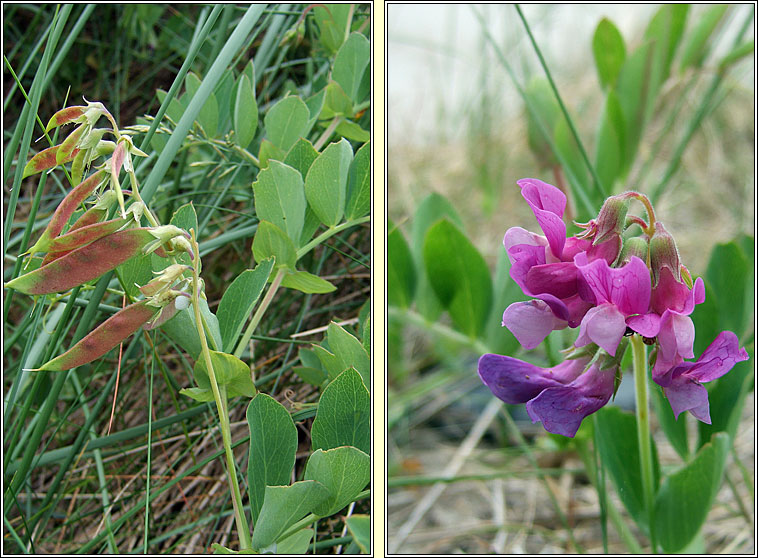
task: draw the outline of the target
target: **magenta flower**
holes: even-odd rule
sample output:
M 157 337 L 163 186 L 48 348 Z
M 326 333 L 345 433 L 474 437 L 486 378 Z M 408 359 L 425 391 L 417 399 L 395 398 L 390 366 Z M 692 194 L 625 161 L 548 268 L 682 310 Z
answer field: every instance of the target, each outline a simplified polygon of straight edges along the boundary
M 530 206 L 545 236 L 535 234 L 518 227 L 513 227 L 507 231 L 503 242 L 511 264 L 510 274 L 525 294 L 542 302 L 532 301 L 515 303 L 508 307 L 503 316 L 503 325 L 508 328 L 526 349 L 537 347 L 551 331 L 569 326 L 575 328 L 592 305 L 579 295 L 582 278 L 573 259 L 578 254 L 586 254 L 589 262 L 600 258 L 612 263 L 617 256 L 620 246 L 618 239 L 611 234 L 608 240 L 594 247 L 591 239 L 566 238 L 566 227 L 562 219 L 566 204 L 566 197 L 558 188 L 536 179 L 523 179 L 518 181 L 522 195 Z M 527 315 L 531 318 L 526 328 L 523 319 Z
M 629 327 L 647 336 L 650 332 L 650 319 L 640 320 L 628 319 L 647 314 L 651 294 L 650 273 L 643 261 L 636 257 L 632 257 L 630 262 L 619 268 L 610 268 L 605 260 L 600 259 L 589 263 L 585 253 L 575 256 L 575 261 L 582 274 L 587 290 L 581 293 L 584 299 L 593 302 L 594 306 L 586 313 L 580 325 L 580 333 L 575 343 L 578 348 L 593 342 L 602 348 L 611 355 L 615 355 L 619 343 Z
M 500 400 L 512 404 L 526 403 L 527 412 L 534 423 L 541 421 L 545 429 L 553 433 L 573 438 L 585 417 L 595 412 L 608 402 L 613 392 L 616 367 L 602 370 L 597 362 L 588 367 L 590 357 L 568 360 L 552 368 L 542 368 L 511 357 L 485 353 L 479 360 L 478 372 L 481 379 Z
M 737 336 L 732 331 L 722 331 L 703 353 L 696 362 L 680 362 L 658 378 L 653 379 L 662 386 L 676 418 L 684 411 L 689 411 L 700 421 L 711 424 L 707 389 L 702 384 L 712 381 L 722 376 L 731 370 L 735 364 L 748 359 L 748 354 L 744 348 L 740 348 Z

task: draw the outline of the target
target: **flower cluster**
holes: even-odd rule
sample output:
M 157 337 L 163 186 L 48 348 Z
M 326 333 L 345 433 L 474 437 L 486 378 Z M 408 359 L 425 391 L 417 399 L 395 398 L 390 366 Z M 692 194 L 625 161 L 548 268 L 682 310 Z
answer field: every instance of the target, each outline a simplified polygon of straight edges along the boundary
M 693 282 L 687 269 L 681 264 L 675 242 L 655 216 L 647 197 L 632 191 L 607 199 L 596 219 L 582 225 L 583 233 L 567 238 L 563 218 L 567 197 L 556 187 L 535 179 L 518 180 L 522 195 L 532 210 L 545 236 L 514 227 L 505 232 L 504 245 L 511 264 L 511 276 L 531 300 L 512 304 L 503 313 L 503 325 L 509 329 L 525 349 L 536 348 L 551 331 L 568 327 L 580 329 L 569 359 L 553 368 L 541 368 L 508 356 L 485 354 L 478 363 L 479 376 L 495 395 L 507 403 L 524 403 L 533 422 L 541 421 L 546 430 L 573 438 L 583 419 L 606 404 L 614 393 L 622 351 L 618 349 L 624 337 L 639 334 L 653 349 L 652 379 L 662 387 L 676 417 L 688 410 L 698 419 L 710 424 L 707 390 L 702 384 L 718 378 L 749 356 L 732 331 L 721 332 L 695 363 L 684 359 L 694 359 L 693 347 L 695 332 L 690 314 L 705 298 L 704 284 L 700 277 Z M 629 204 L 636 199 L 645 205 L 649 223 L 637 216 L 627 216 Z M 644 235 L 628 237 L 630 225 L 641 226 Z

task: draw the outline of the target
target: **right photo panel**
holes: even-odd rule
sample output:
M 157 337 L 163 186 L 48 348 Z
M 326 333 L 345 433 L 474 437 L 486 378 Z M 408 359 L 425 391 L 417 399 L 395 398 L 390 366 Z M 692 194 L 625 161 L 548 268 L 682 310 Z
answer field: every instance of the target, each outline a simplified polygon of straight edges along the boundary
M 754 7 L 750 5 L 602 5 L 415 4 L 387 2 L 385 12 L 387 180 L 386 543 L 387 554 L 755 554 L 755 88 Z

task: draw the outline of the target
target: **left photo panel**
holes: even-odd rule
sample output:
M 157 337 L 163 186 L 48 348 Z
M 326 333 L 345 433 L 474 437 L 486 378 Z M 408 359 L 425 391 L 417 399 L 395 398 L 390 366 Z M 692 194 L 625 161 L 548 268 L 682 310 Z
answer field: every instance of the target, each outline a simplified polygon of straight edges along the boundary
M 4 4 L 3 217 L 3 553 L 168 554 L 372 554 L 371 314 L 372 234 L 372 4 Z

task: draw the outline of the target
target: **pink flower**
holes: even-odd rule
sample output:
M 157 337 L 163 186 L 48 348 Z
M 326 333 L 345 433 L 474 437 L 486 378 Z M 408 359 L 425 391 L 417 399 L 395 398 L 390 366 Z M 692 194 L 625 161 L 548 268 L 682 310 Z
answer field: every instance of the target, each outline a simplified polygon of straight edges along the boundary
M 744 348 L 739 348 L 739 342 L 737 337 L 732 331 L 724 331 L 717 336 L 696 362 L 681 361 L 665 373 L 654 379 L 658 384 L 662 386 L 676 418 L 684 411 L 690 411 L 699 421 L 711 424 L 707 389 L 702 384 L 712 381 L 722 376 L 731 370 L 735 364 L 748 359 L 748 354 Z
M 613 392 L 616 367 L 612 366 L 605 369 L 596 362 L 590 365 L 590 357 L 568 360 L 552 368 L 542 368 L 511 357 L 485 353 L 479 360 L 478 369 L 479 376 L 497 398 L 511 404 L 526 403 L 526 409 L 533 422 L 541 421 L 545 430 L 571 438 L 575 435 L 583 419 L 598 410 L 608 402 Z

